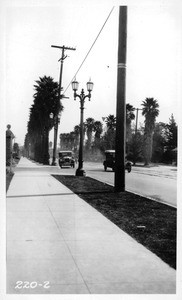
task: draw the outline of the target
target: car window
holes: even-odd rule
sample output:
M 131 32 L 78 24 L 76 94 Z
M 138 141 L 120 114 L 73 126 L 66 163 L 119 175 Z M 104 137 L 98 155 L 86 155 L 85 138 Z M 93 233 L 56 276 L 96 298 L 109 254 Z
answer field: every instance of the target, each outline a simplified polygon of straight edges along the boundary
M 63 153 L 59 153 L 59 157 L 72 156 L 72 152 L 65 152 Z
M 115 153 L 107 153 L 106 156 L 109 160 L 110 159 L 115 158 Z

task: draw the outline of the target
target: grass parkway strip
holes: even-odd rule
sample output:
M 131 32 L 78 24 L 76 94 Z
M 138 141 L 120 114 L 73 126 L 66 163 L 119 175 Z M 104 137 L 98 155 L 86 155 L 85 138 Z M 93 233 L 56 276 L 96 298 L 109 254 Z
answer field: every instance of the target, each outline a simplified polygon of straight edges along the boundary
M 70 176 L 56 175 L 51 175 L 67 187 L 85 201 L 96 209 L 121 229 L 131 236 L 137 241 L 154 253 L 174 269 L 176 269 L 176 224 L 177 212 L 175 208 L 162 203 L 156 202 L 141 196 L 128 192 L 115 193 L 113 187 L 89 177 L 83 177 L 68 175 Z

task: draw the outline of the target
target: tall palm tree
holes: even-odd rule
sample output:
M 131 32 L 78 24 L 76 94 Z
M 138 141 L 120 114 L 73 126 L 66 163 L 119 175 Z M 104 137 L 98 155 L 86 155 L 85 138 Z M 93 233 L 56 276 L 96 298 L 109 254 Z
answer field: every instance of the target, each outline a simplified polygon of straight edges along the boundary
M 128 154 L 129 150 L 130 152 L 129 145 L 129 144 L 132 138 L 132 134 L 131 123 L 133 119 L 134 121 L 135 117 L 135 113 L 134 115 L 135 108 L 131 105 L 129 104 L 130 103 L 126 104 L 126 153 Z
M 110 114 L 106 117 L 102 119 L 106 122 L 106 131 L 102 139 L 102 151 L 104 151 L 110 149 L 115 149 L 115 136 L 116 122 L 116 118 L 115 116 Z
M 105 118 L 105 122 L 106 122 L 107 129 L 109 129 L 113 131 L 114 131 L 114 130 L 116 127 L 116 117 L 115 116 L 110 114 L 109 116 Z
M 28 133 L 31 138 L 34 145 L 34 151 L 36 160 L 45 164 L 49 164 L 49 130 L 53 127 L 53 123 L 50 118 L 50 113 L 53 113 L 55 115 L 63 109 L 63 107 L 59 99 L 58 90 L 58 83 L 54 81 L 51 77 L 44 76 L 43 78 L 39 77 L 39 80 L 35 81 L 36 83 L 34 86 L 35 91 L 34 98 L 34 103 L 30 109 L 30 113 L 28 127 Z
M 129 125 L 131 125 L 131 121 L 135 119 L 135 113 L 134 115 L 135 108 L 131 105 L 128 103 L 126 105 L 126 126 Z
M 67 147 L 67 133 L 61 133 L 59 137 L 60 139 L 60 146 L 61 150 L 65 150 Z
M 74 151 L 77 151 L 79 147 L 79 143 L 80 131 L 80 125 L 76 125 L 74 128 L 75 138 L 75 144 L 74 149 L 75 147 Z
M 30 109 L 30 113 L 28 125 L 28 137 L 29 143 L 31 146 L 31 158 L 41 163 L 43 162 L 42 152 L 43 153 L 42 137 L 43 127 L 41 121 L 39 117 L 39 109 L 38 109 L 36 104 L 34 102 L 34 106 L 33 104 Z M 30 147 L 28 146 L 27 152 L 29 152 Z
M 84 124 L 85 126 L 87 137 L 87 149 L 89 150 L 91 149 L 92 139 L 92 133 L 94 130 L 94 126 L 95 120 L 93 118 L 89 117 L 90 118 L 87 118 Z
M 148 165 L 151 159 L 152 153 L 152 147 L 153 133 L 154 131 L 156 118 L 159 114 L 159 105 L 157 101 L 153 98 L 146 98 L 142 103 L 143 108 L 142 110 L 142 114 L 145 118 L 144 138 L 144 153 L 145 165 Z
M 74 130 L 73 132 L 72 130 L 69 134 L 70 148 L 73 152 L 75 148 L 75 138 L 76 138 Z
M 99 121 L 95 121 L 94 124 L 95 139 L 95 146 L 98 147 L 99 145 L 101 135 L 103 131 L 103 124 Z

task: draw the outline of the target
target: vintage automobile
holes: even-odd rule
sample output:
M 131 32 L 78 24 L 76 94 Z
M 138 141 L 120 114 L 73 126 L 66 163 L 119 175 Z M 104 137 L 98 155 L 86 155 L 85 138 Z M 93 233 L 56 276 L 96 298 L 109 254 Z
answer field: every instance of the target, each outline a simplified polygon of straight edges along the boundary
M 68 167 L 69 166 L 74 168 L 75 166 L 75 158 L 74 160 L 73 152 L 71 151 L 59 151 L 59 164 L 60 168 L 64 167 Z
M 107 169 L 108 168 L 112 168 L 113 172 L 115 169 L 115 150 L 106 150 L 105 153 L 106 158 L 103 163 L 104 167 L 105 172 Z M 127 172 L 131 172 L 132 164 L 132 162 L 126 160 L 125 163 L 125 169 L 129 171 Z

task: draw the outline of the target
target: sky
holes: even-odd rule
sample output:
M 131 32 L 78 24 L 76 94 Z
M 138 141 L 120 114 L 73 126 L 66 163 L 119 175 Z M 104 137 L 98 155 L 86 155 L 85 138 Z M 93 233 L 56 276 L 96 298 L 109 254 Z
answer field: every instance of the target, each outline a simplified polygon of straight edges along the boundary
M 181 83 L 182 59 L 181 55 L 182 47 L 182 32 L 180 1 L 171 0 L 161 1 L 112 1 L 108 0 L 104 1 L 88 0 L 73 1 L 41 0 L 37 1 L 17 0 L 1 1 L 1 21 L 3 33 L 3 43 L 1 49 L 1 70 L 3 70 L 3 77 L 2 81 L 3 95 L 1 103 L 1 117 L 5 130 L 7 124 L 11 124 L 11 129 L 16 137 L 15 141 L 23 146 L 29 118 L 29 109 L 33 103 L 34 85 L 36 80 L 44 76 L 51 76 L 55 81 L 59 80 L 61 50 L 50 47 L 53 45 L 75 47 L 75 51 L 66 50 L 67 57 L 64 61 L 63 68 L 62 85 L 65 96 L 70 98 L 61 100 L 65 110 L 61 113 L 61 119 L 59 127 L 59 133 L 71 132 L 80 121 L 80 108 L 79 99 L 74 101 L 72 89 L 70 83 L 80 66 L 111 11 L 111 14 L 98 38 L 76 77 L 79 84 L 79 94 L 83 87 L 86 93 L 86 82 L 91 78 L 94 84 L 91 101 L 85 100 L 84 119 L 91 117 L 99 121 L 110 114 L 116 114 L 118 40 L 119 5 L 128 5 L 127 37 L 126 98 L 126 102 L 137 108 L 141 108 L 141 103 L 148 97 L 152 97 L 158 101 L 160 112 L 157 121 L 168 123 L 172 112 L 177 123 L 180 119 Z M 144 122 L 140 111 L 138 122 Z M 53 130 L 50 134 L 50 140 L 53 140 Z

